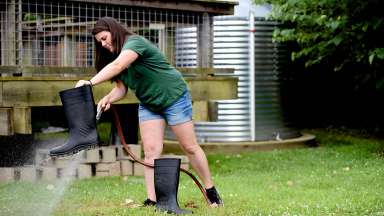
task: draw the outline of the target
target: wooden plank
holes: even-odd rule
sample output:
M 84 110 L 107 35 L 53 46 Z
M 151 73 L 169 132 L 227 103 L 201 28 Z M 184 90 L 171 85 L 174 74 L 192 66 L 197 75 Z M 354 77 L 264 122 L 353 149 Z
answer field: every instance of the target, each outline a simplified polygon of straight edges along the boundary
M 15 31 L 16 33 L 16 5 L 15 0 L 12 0 L 5 3 L 5 9 L 8 13 L 1 13 L 0 21 L 1 19 L 2 21 L 1 29 L 0 31 L 1 35 L 0 35 L 2 40 L 0 41 L 1 45 L 1 65 L 16 65 L 16 50 L 14 46 L 15 46 L 16 36 Z
M 0 77 L 0 80 L 12 80 L 15 76 L 19 81 L 20 77 L 26 77 L 25 80 L 34 79 L 32 77 L 37 77 L 37 79 L 60 80 L 73 80 L 76 78 L 82 78 L 91 76 L 96 74 L 96 70 L 92 67 L 68 67 L 46 66 L 42 67 L 28 66 L 0 66 L 0 74 L 4 77 Z M 179 71 L 185 76 L 192 77 L 196 77 L 219 76 L 224 75 L 226 76 L 234 74 L 234 68 L 216 68 L 210 67 L 188 68 L 181 67 L 179 68 L 175 68 Z
M 188 84 L 191 91 L 191 95 L 193 100 L 207 101 L 210 100 L 218 100 L 237 99 L 237 84 L 238 78 L 227 78 L 221 77 L 211 78 L 207 78 L 185 78 Z
M 237 5 L 239 1 L 240 0 L 187 0 L 190 1 L 194 1 L 205 2 L 209 2 L 224 3 Z
M 18 106 L 58 106 L 62 105 L 59 96 L 59 92 L 66 89 L 73 88 L 77 80 L 49 81 L 51 80 L 14 80 L 12 81 L 3 81 L 3 106 L 7 106 L 11 107 Z M 107 82 L 105 83 L 94 87 L 94 94 L 95 102 L 99 100 L 110 91 L 113 87 L 112 83 Z M 137 103 L 136 97 L 130 91 L 124 100 L 120 101 L 120 103 Z
M 0 82 L 0 107 L 4 106 L 3 105 L 3 82 Z
M 202 18 L 202 22 L 198 27 L 197 37 L 198 39 L 198 63 L 199 67 L 212 67 L 213 61 L 213 16 L 209 15 L 208 13 L 204 13 Z
M 68 67 L 46 66 L 40 67 L 32 66 L 0 66 L 0 74 L 2 77 L 0 79 L 5 79 L 3 78 L 12 76 L 17 75 L 21 75 L 24 77 L 52 77 L 56 76 L 58 80 L 59 79 L 67 77 L 79 77 L 90 76 L 96 74 L 96 70 L 92 67 Z
M 13 110 L 13 121 L 14 133 L 25 134 L 32 134 L 31 114 L 31 108 L 29 107 L 14 107 Z
M 196 121 L 209 121 L 208 110 L 208 102 L 206 101 L 194 101 L 193 104 L 193 120 Z
M 56 78 L 42 78 L 32 77 L 28 78 L 22 77 L 13 77 L 11 78 L 4 78 L 0 79 L 0 83 L 3 85 L 2 107 L 9 107 L 52 106 L 60 106 L 61 102 L 59 96 L 59 92 L 66 89 L 73 88 L 78 79 L 57 80 Z M 237 78 L 225 77 L 217 77 L 197 78 L 187 77 L 186 80 L 189 86 L 193 100 L 216 100 L 233 99 L 237 98 Z M 96 102 L 109 92 L 113 88 L 113 84 L 109 82 L 104 83 L 94 87 L 94 97 Z M 137 99 L 131 91 L 129 91 L 126 97 L 118 103 L 128 104 L 138 103 Z
M 163 9 L 183 11 L 200 12 L 204 12 L 211 13 L 217 15 L 234 15 L 234 6 L 238 4 L 238 1 L 220 1 L 210 0 L 200 1 L 194 0 L 190 1 L 168 0 L 153 0 L 149 1 L 141 0 L 123 0 L 125 1 L 119 0 L 72 0 L 69 2 L 85 2 L 103 4 L 118 5 L 136 7 Z
M 9 136 L 14 134 L 13 127 L 13 119 L 12 108 L 1 108 L 0 106 L 0 136 Z

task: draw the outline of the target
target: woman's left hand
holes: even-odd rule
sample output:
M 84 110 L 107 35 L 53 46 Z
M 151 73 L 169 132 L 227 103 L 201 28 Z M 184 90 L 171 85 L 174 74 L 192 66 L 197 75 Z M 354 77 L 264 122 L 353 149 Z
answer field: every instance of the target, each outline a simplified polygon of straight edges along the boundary
M 91 82 L 87 80 L 79 80 L 76 84 L 75 86 L 76 88 L 79 87 L 86 85 L 91 85 Z

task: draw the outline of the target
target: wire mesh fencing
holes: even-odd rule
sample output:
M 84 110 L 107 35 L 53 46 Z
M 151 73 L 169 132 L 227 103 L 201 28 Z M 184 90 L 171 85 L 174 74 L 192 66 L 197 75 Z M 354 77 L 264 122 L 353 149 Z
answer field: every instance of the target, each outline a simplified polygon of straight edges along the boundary
M 122 5 L 101 4 L 77 1 L 31 0 L 6 0 L 0 2 L 0 66 L 37 66 L 90 67 L 94 65 L 94 44 L 91 30 L 98 19 L 106 16 L 115 18 L 132 31 L 145 37 L 157 45 L 171 63 L 178 67 L 196 67 L 197 52 L 195 47 L 191 47 L 190 40 L 196 40 L 196 29 L 200 29 L 205 17 L 201 13 L 153 8 L 133 7 Z M 184 38 L 180 39 L 181 31 Z M 184 34 L 189 30 L 191 34 Z M 208 37 L 201 40 L 210 40 Z

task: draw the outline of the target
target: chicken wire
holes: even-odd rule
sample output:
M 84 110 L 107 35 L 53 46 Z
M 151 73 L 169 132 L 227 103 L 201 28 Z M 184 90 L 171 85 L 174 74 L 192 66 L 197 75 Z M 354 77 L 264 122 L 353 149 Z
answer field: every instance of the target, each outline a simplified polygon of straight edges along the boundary
M 38 0 L 5 0 L 0 3 L 0 66 L 54 66 L 89 67 L 94 65 L 94 45 L 91 30 L 98 19 L 105 16 L 113 17 L 137 34 L 144 36 L 158 46 L 172 64 L 178 67 L 195 67 L 196 63 L 191 64 L 189 59 L 197 59 L 196 54 L 196 47 L 190 48 L 188 39 L 179 40 L 177 35 L 181 32 L 190 29 L 198 29 L 205 18 L 201 13 L 194 13 L 186 11 L 167 10 L 151 8 L 134 7 L 119 5 L 101 4 L 82 2 Z M 196 38 L 195 34 L 190 38 Z

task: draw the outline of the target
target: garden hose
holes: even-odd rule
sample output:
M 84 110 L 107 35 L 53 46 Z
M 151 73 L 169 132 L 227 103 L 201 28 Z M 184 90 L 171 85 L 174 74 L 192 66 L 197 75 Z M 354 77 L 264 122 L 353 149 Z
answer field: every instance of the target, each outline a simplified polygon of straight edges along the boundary
M 132 157 L 135 162 L 139 163 L 144 166 L 152 168 L 154 168 L 154 164 L 147 163 L 138 158 L 137 157 L 131 150 L 129 146 L 126 144 L 124 136 L 122 130 L 118 114 L 116 108 L 112 105 L 111 107 L 114 114 L 115 126 L 117 130 L 120 141 L 123 146 L 124 150 L 128 153 L 128 155 Z M 203 187 L 199 181 L 192 173 L 185 169 L 181 167 L 180 166 L 180 170 L 192 178 L 192 179 L 201 192 L 205 199 L 208 205 L 210 205 L 211 204 Z

